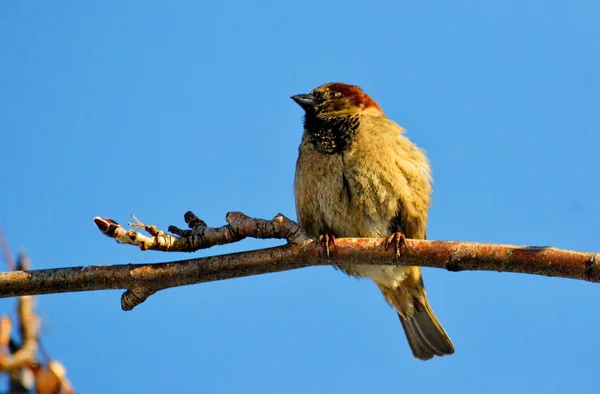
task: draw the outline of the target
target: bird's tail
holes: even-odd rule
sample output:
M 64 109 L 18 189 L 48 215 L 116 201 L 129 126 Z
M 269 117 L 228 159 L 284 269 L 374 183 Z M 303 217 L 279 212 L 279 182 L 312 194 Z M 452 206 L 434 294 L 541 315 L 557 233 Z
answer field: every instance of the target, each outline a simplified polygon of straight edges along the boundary
M 414 357 L 423 360 L 427 360 L 435 356 L 449 355 L 454 353 L 454 347 L 449 337 L 443 328 L 432 310 L 426 297 L 425 290 L 421 282 L 413 284 L 408 289 L 408 286 L 393 287 L 388 287 L 378 283 L 378 286 L 382 292 L 385 298 L 396 310 L 405 332 L 406 336 Z

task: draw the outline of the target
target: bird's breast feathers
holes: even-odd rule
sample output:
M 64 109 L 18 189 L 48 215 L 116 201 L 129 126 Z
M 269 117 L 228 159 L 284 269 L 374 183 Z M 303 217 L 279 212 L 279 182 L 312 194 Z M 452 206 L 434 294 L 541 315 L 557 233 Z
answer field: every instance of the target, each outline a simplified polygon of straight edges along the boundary
M 423 152 L 404 136 L 400 127 L 386 118 L 363 115 L 350 143 L 343 151 L 334 154 L 324 153 L 316 146 L 310 134 L 306 130 L 300 146 L 296 170 L 295 189 L 298 218 L 301 225 L 312 237 L 327 232 L 332 232 L 339 237 L 381 237 L 390 233 L 390 223 L 400 212 L 403 225 L 402 231 L 410 238 L 423 238 L 424 234 L 431 189 L 429 164 Z

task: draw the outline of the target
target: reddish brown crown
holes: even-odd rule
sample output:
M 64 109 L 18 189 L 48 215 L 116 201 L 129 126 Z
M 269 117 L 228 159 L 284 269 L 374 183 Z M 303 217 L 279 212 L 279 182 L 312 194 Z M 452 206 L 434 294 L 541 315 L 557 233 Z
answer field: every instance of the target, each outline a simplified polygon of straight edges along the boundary
M 363 105 L 365 109 L 368 108 L 374 108 L 381 111 L 381 107 L 367 94 L 359 87 L 354 85 L 349 85 L 342 83 L 331 83 L 324 86 L 331 90 L 340 93 L 344 96 L 349 98 L 353 98 L 354 103 L 357 105 Z

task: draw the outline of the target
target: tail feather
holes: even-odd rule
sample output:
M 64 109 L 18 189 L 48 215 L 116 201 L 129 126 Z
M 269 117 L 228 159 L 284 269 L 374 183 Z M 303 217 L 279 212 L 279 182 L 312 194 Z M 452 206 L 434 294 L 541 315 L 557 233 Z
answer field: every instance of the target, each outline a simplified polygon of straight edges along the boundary
M 400 288 L 393 289 L 379 285 L 382 292 L 387 301 L 397 310 L 400 321 L 403 327 L 410 347 L 414 357 L 423 360 L 428 360 L 435 356 L 449 355 L 454 353 L 454 346 L 432 310 L 422 288 L 415 296 L 415 292 Z
M 442 356 L 454 353 L 454 347 L 449 337 L 431 310 L 428 304 L 426 309 L 419 311 L 415 311 L 414 315 L 408 318 L 403 317 L 400 313 L 398 315 L 404 329 L 408 341 L 414 356 L 422 360 L 426 360 L 430 359 L 434 356 Z
M 426 360 L 433 357 L 430 346 L 415 326 L 415 325 L 410 323 L 399 314 L 398 316 L 405 332 L 409 345 L 414 356 L 422 360 Z

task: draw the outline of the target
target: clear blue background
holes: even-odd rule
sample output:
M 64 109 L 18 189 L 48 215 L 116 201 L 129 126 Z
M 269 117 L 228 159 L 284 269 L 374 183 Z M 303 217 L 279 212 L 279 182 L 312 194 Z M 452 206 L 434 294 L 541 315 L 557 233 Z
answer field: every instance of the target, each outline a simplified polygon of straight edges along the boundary
M 169 2 L 1 2 L 0 16 L 0 220 L 11 246 L 28 250 L 35 268 L 168 261 L 191 256 L 142 251 L 115 243 L 97 232 L 91 219 L 99 214 L 125 223 L 131 214 L 165 229 L 169 224 L 183 224 L 182 213 L 191 209 L 213 226 L 222 225 L 229 209 L 268 219 L 280 211 L 295 218 L 292 184 L 303 111 L 288 97 L 332 80 L 361 85 L 430 157 L 435 174 L 434 197 L 427 234 L 433 239 L 540 245 L 599 252 L 599 199 L 600 5 L 593 1 L 343 2 L 297 2 L 187 1 Z M 412 358 L 396 316 L 369 281 L 355 281 L 326 266 L 174 289 L 158 293 L 132 312 L 120 311 L 120 290 L 39 297 L 39 310 L 44 320 L 43 339 L 52 356 L 64 362 L 78 393 L 368 393 L 597 393 L 600 285 L 580 281 L 501 273 L 424 271 L 431 303 L 456 345 L 456 355 L 423 363 Z M 194 254 L 200 256 L 264 247 L 278 242 L 247 241 Z M 12 312 L 14 300 L 1 300 L 0 311 Z

